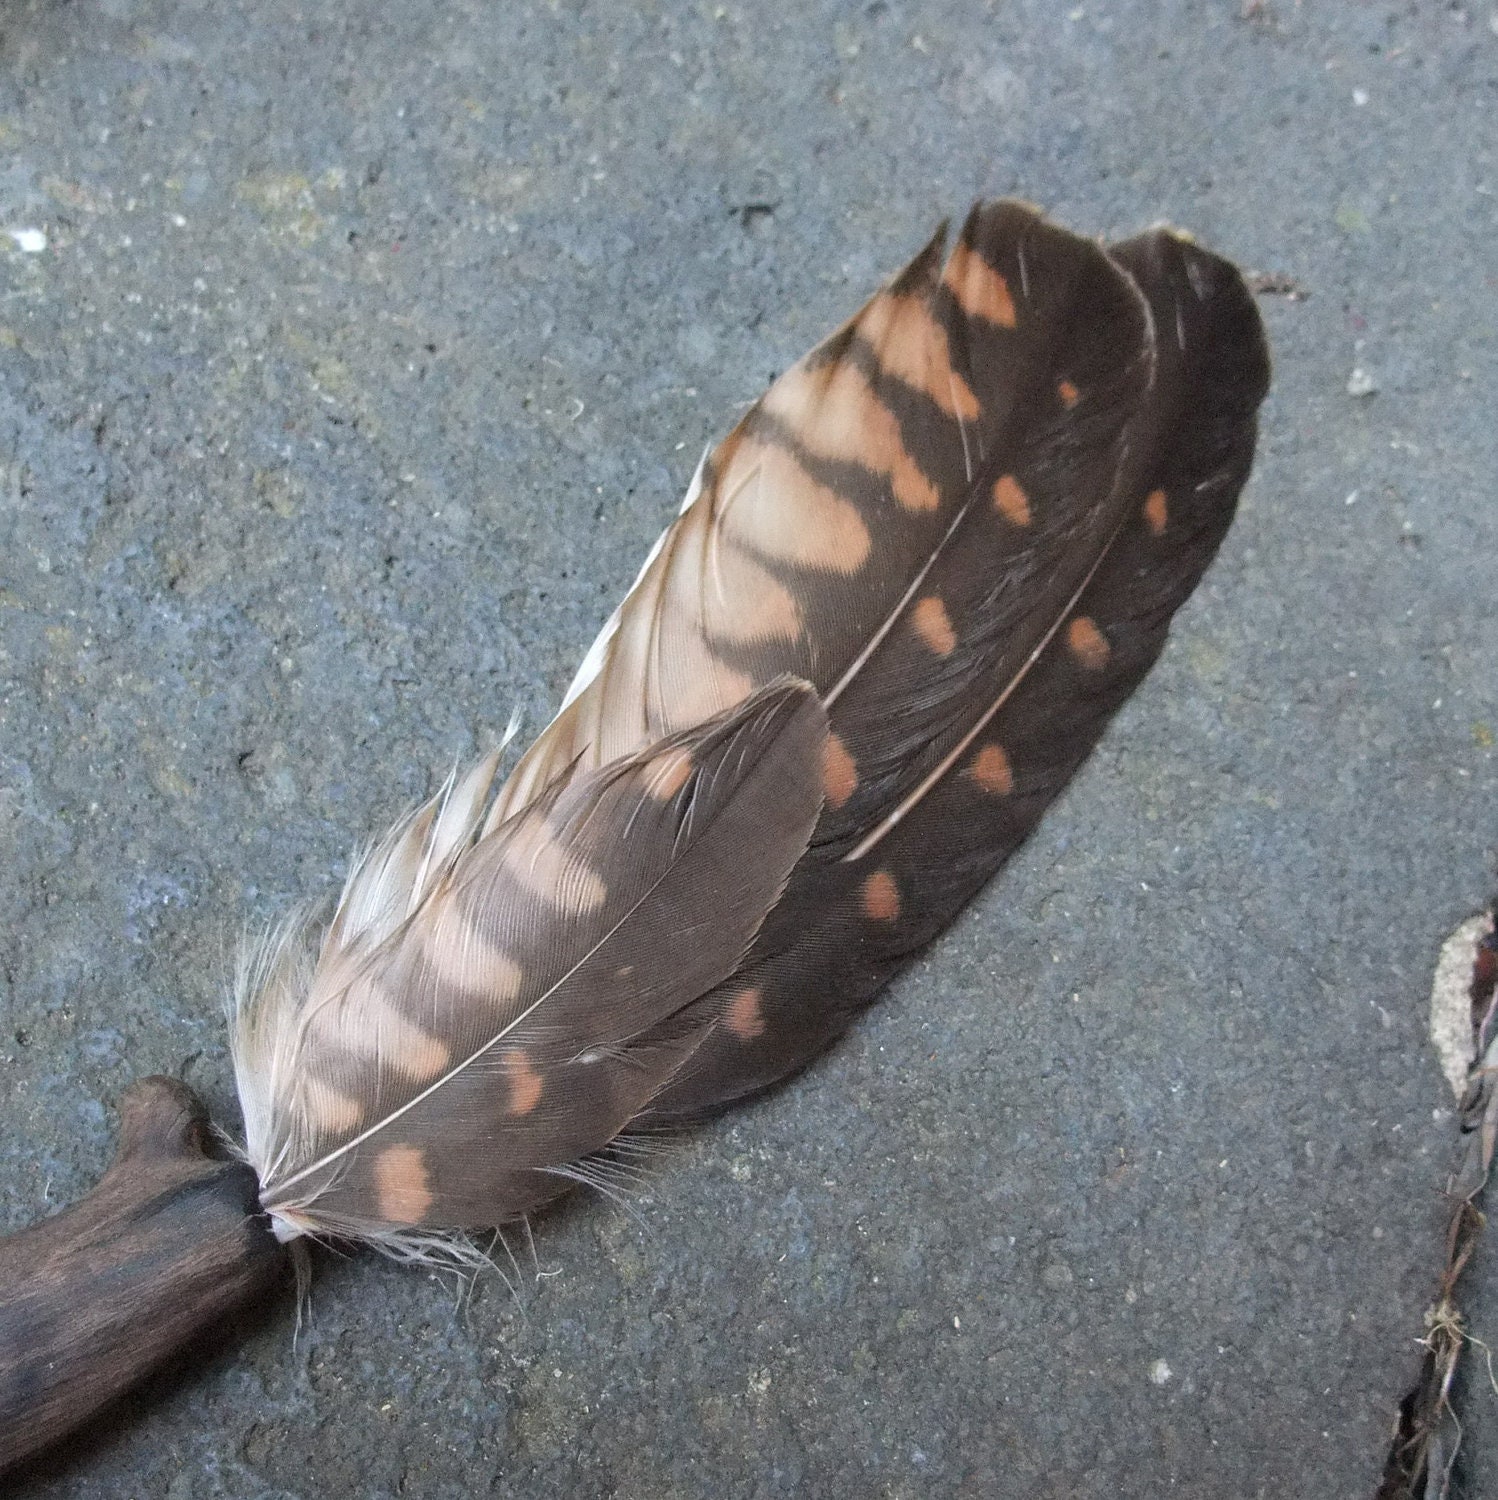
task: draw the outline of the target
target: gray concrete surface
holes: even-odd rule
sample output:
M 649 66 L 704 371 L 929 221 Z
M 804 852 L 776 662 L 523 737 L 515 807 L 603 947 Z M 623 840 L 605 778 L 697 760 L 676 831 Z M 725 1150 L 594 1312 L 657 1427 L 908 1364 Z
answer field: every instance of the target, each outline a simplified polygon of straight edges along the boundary
M 1166 217 L 1309 295 L 1262 299 L 1278 362 L 1258 467 L 1227 547 L 1154 676 L 1024 854 L 834 1056 L 774 1098 L 681 1144 L 633 1208 L 581 1201 L 542 1225 L 518 1301 L 493 1282 L 460 1312 L 444 1283 L 367 1258 L 324 1262 L 299 1343 L 288 1306 L 27 1484 L 30 1497 L 858 1497 L 1369 1496 L 1438 1258 L 1451 1103 L 1426 1043 L 1426 987 L 1438 940 L 1488 894 L 1495 862 L 1494 382 L 1498 380 L 1498 22 L 1492 5 L 1123 0 L 770 4 L 300 0 L 4 0 L 0 7 L 0 230 L 41 230 L 45 250 L 0 244 L 0 1227 L 17 1227 L 86 1191 L 110 1156 L 113 1096 L 135 1075 L 182 1069 L 235 1122 L 219 1007 L 238 930 L 337 886 L 348 850 L 500 729 L 517 702 L 537 725 L 681 491 L 699 451 L 765 383 L 976 193 L 1021 193 L 1079 229 L 1121 233 Z M 1468 1418 L 1478 1494 L 1498 1487 L 1498 1395 L 1477 1388 Z M 1480 1306 L 1478 1331 L 1498 1345 L 1498 1289 Z

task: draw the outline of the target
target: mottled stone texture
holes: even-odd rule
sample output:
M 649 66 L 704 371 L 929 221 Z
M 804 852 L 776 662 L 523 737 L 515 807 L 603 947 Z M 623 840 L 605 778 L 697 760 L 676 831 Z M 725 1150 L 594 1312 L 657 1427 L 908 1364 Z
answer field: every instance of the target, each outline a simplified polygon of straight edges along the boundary
M 1077 228 L 1117 235 L 1166 218 L 1307 295 L 1263 297 L 1278 373 L 1241 518 L 1157 671 L 1023 855 L 835 1055 L 768 1101 L 670 1148 L 631 1208 L 579 1199 L 517 1245 L 519 1299 L 492 1280 L 461 1310 L 440 1280 L 364 1258 L 325 1261 L 299 1342 L 290 1302 L 23 1489 L 36 1497 L 863 1497 L 1368 1496 L 1437 1261 L 1451 1101 L 1426 1041 L 1426 989 L 1439 940 L 1488 893 L 1496 841 L 1495 382 L 1498 378 L 1498 41 L 1489 5 L 1126 0 L 765 4 L 306 0 L 9 0 L 0 11 L 0 231 L 0 354 L 0 1225 L 19 1226 L 84 1192 L 109 1158 L 113 1097 L 135 1075 L 180 1069 L 235 1121 L 219 1008 L 238 931 L 336 889 L 349 850 L 524 709 L 535 726 L 682 491 L 701 448 L 785 365 L 976 193 L 1018 192 Z M 1498 1485 L 1498 1401 L 1479 1381 L 1468 1418 L 1479 1475 Z M 1498 1296 L 1478 1328 L 1498 1344 Z

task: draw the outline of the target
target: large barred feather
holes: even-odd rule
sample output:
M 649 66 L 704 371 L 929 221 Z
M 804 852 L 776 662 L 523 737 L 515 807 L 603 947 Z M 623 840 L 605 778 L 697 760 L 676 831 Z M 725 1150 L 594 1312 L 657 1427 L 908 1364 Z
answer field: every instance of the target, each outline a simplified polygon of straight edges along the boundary
M 1269 364 L 1258 317 L 1241 279 L 1229 264 L 1162 230 L 1109 250 L 1051 226 L 1023 205 L 978 205 L 944 263 L 940 233 L 893 283 L 777 382 L 701 467 L 683 508 L 586 658 L 564 706 L 486 809 L 492 761 L 400 828 L 356 872 L 311 973 L 291 959 L 271 967 L 238 1019 L 238 1062 L 253 1160 L 282 1232 L 389 1233 L 500 1223 L 552 1195 L 628 1124 L 697 1116 L 770 1084 L 815 1056 L 912 952 L 942 928 L 1025 836 L 1159 653 L 1170 620 L 1218 548 L 1248 470 Z
M 1172 614 L 1189 595 L 1224 537 L 1250 465 L 1269 363 L 1257 308 L 1235 268 L 1176 234 L 1161 230 L 1106 250 L 1008 202 L 974 207 L 944 268 L 940 234 L 883 293 L 779 380 L 702 467 L 684 509 L 588 655 L 564 707 L 506 783 L 494 817 L 523 804 L 548 777 L 622 753 L 790 669 L 821 691 L 830 717 L 823 819 L 745 965 L 700 1007 L 725 1018 L 654 1105 L 656 1118 L 697 1116 L 767 1086 L 815 1057 L 914 951 L 940 931 L 1023 840 L 1160 652 Z

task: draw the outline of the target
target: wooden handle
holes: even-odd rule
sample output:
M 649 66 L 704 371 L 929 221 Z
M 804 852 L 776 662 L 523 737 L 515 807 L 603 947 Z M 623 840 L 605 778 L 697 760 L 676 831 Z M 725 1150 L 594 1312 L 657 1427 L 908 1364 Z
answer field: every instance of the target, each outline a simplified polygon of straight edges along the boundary
M 118 1156 L 95 1190 L 74 1207 L 0 1242 L 0 1472 L 55 1443 L 191 1343 L 201 1332 L 281 1277 L 289 1257 L 259 1210 L 256 1178 L 248 1165 L 211 1159 L 207 1112 L 196 1095 L 178 1080 L 151 1076 L 131 1086 L 120 1100 L 121 1134 Z

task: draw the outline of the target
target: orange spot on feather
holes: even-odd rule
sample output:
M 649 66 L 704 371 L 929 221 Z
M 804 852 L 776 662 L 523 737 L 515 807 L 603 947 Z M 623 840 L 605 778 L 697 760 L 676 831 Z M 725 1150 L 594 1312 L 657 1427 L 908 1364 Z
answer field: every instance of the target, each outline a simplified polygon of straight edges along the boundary
M 1112 651 L 1108 642 L 1093 620 L 1086 616 L 1079 616 L 1071 621 L 1066 632 L 1068 646 L 1082 666 L 1090 670 L 1098 670 L 1106 664 Z
M 844 806 L 858 786 L 857 764 L 838 734 L 829 732 L 824 744 L 823 759 L 823 788 L 827 804 L 835 810 Z
M 1163 489 L 1157 488 L 1150 493 L 1143 506 L 1143 516 L 1152 534 L 1158 537 L 1165 531 L 1168 521 L 1168 503 L 1166 493 Z
M 993 499 L 996 507 L 1006 520 L 1019 527 L 1028 527 L 1031 523 L 1032 517 L 1027 495 L 1012 475 L 1004 475 L 994 484 Z
M 956 637 L 951 621 L 943 601 L 934 594 L 919 600 L 912 610 L 912 624 L 917 634 L 932 652 L 941 657 L 949 655 L 955 647 Z
M 718 491 L 725 533 L 749 553 L 806 568 L 850 575 L 862 569 L 872 547 L 871 534 L 854 504 L 814 478 L 791 452 L 775 443 L 746 439 L 737 443 L 726 460 Z
M 690 605 L 701 608 L 710 636 L 715 641 L 753 644 L 768 641 L 796 641 L 803 635 L 801 608 L 789 590 L 737 544 L 720 548 L 714 565 L 722 583 L 704 598 L 695 594 Z
M 964 312 L 971 318 L 982 320 L 1004 328 L 1014 328 L 1017 322 L 1014 302 L 1006 279 L 985 260 L 981 254 L 964 243 L 959 243 L 946 267 L 943 280 Z
M 423 1150 L 410 1144 L 390 1145 L 380 1152 L 373 1164 L 377 1208 L 381 1218 L 391 1223 L 408 1225 L 420 1223 L 429 1210 L 433 1200 Z
M 970 769 L 971 778 L 982 790 L 996 796 L 1007 796 L 1013 791 L 1013 778 L 1011 764 L 1005 751 L 998 744 L 990 744 L 983 747 L 974 759 Z
M 886 293 L 872 301 L 858 322 L 858 331 L 868 340 L 881 369 L 922 393 L 949 416 L 972 422 L 981 414 L 981 406 L 965 379 L 953 366 L 947 332 L 936 319 L 926 296 Z
M 513 1116 L 523 1116 L 534 1110 L 541 1098 L 544 1086 L 542 1075 L 534 1068 L 526 1051 L 521 1048 L 509 1048 L 502 1052 L 500 1060 L 507 1074 L 509 1089 L 508 1113 Z
M 730 1031 L 742 1040 L 749 1041 L 763 1034 L 766 1026 L 762 1011 L 762 992 L 757 986 L 741 990 L 729 1003 L 724 1014 L 725 1023 Z
M 425 1082 L 441 1073 L 451 1063 L 450 1049 L 444 1041 L 415 1023 L 372 975 L 355 979 L 336 1002 L 316 1008 L 308 1022 L 308 1035 L 321 1049 L 364 1058 L 376 1058 L 413 1082 Z
M 898 887 L 892 875 L 886 870 L 880 869 L 871 873 L 863 883 L 861 895 L 862 908 L 866 917 L 878 922 L 892 922 L 898 918 L 901 910 L 901 900 Z
M 500 1005 L 518 996 L 524 979 L 521 968 L 509 955 L 493 946 L 463 911 L 458 893 L 450 890 L 439 894 L 432 907 L 432 920 L 426 924 L 422 950 L 442 984 L 476 996 L 493 1005 Z
M 854 464 L 888 479 L 896 501 L 906 510 L 920 513 L 938 508 L 941 495 L 905 446 L 902 429 L 894 413 L 878 396 L 859 367 L 845 357 L 813 368 L 801 361 L 778 380 L 764 397 L 763 410 L 785 424 L 795 442 L 817 457 Z M 733 481 L 732 471 L 726 471 L 721 493 L 730 493 Z M 769 445 L 749 441 L 743 448 L 745 455 Z M 839 570 L 852 572 L 864 561 L 861 555 L 854 567 Z M 802 483 L 815 483 L 806 475 Z
M 1063 379 L 1058 383 L 1057 392 L 1062 402 L 1067 409 L 1073 408 L 1078 402 L 1080 393 L 1076 385 L 1068 379 Z

